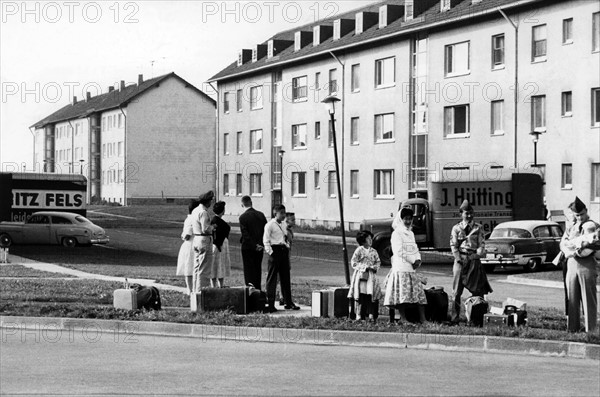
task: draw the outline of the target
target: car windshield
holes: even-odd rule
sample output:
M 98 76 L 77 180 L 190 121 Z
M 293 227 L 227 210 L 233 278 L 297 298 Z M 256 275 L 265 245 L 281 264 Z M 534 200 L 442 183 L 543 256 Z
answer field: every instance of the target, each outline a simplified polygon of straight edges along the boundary
M 524 229 L 516 228 L 495 228 L 490 237 L 491 238 L 504 238 L 508 237 L 517 238 L 530 238 L 532 237 L 530 232 Z
M 82 216 L 76 216 L 74 219 L 80 223 L 90 223 L 90 221 L 84 217 Z

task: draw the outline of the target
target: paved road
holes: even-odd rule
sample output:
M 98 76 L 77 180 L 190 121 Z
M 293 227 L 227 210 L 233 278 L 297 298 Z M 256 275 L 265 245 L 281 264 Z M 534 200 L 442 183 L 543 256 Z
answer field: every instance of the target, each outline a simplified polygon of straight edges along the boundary
M 404 349 L 278 344 L 145 336 L 135 335 L 125 343 L 122 335 L 88 333 L 85 340 L 79 331 L 70 336 L 66 331 L 63 335 L 51 334 L 36 338 L 35 332 L 24 335 L 3 335 L 0 362 L 0 389 L 2 394 L 35 394 L 88 395 L 93 394 L 184 395 L 482 395 L 573 396 L 597 396 L 600 392 L 598 381 L 599 361 L 587 360 L 476 353 L 446 352 Z

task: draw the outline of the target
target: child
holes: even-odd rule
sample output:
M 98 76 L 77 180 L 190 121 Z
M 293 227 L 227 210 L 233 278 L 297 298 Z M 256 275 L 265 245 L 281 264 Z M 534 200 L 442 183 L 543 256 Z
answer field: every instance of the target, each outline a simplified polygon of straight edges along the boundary
M 381 289 L 377 280 L 376 274 L 380 267 L 380 260 L 377 251 L 371 247 L 373 235 L 370 231 L 362 231 L 357 234 L 356 239 L 359 246 L 355 251 L 352 257 L 351 264 L 354 271 L 349 290 L 348 299 L 354 299 L 357 317 L 357 320 L 364 320 L 371 317 L 375 321 L 377 320 L 379 308 L 379 300 L 382 294 Z

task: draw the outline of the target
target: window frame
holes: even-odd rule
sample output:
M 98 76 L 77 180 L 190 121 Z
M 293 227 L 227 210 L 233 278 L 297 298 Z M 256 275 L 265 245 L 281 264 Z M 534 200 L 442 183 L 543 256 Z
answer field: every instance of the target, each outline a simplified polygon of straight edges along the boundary
M 236 92 L 236 108 L 237 112 L 242 112 L 243 110 L 243 91 L 242 89 L 238 89 Z
M 223 97 L 223 110 L 224 114 L 229 114 L 230 112 L 230 97 L 229 99 L 230 93 L 228 92 L 224 92 Z
M 304 102 L 308 100 L 308 79 L 307 75 L 303 75 L 305 76 L 300 76 L 292 78 L 292 102 Z M 304 79 L 304 85 L 297 85 Z
M 573 172 L 572 163 L 565 163 L 561 164 L 561 189 L 564 190 L 572 190 L 573 188 Z
M 562 44 L 564 45 L 568 45 L 573 44 L 573 18 L 571 17 L 572 18 L 567 18 L 563 19 L 562 28 Z
M 592 105 L 591 114 L 592 119 L 591 121 L 591 125 L 594 129 L 600 127 L 600 88 L 592 88 L 591 92 L 592 96 L 591 101 L 591 107 Z
M 445 45 L 444 50 L 444 76 L 448 78 L 467 75 L 471 73 L 470 66 L 470 40 L 463 41 L 451 44 Z M 456 70 L 457 66 L 455 61 L 456 57 L 454 48 L 460 45 L 464 45 L 465 43 L 467 46 L 467 53 L 466 70 Z M 451 51 L 451 57 L 448 56 Z M 449 69 L 452 67 L 452 70 Z
M 373 186 L 374 190 L 374 199 L 394 199 L 395 195 L 395 185 L 394 181 L 395 175 L 394 169 L 374 169 L 374 182 Z M 390 185 L 389 187 L 390 193 L 386 194 L 382 193 L 381 190 L 383 180 L 382 179 L 388 172 L 390 175 Z
M 531 131 L 543 133 L 546 132 L 547 128 L 546 121 L 547 123 L 546 112 L 546 95 L 538 95 L 534 96 L 531 96 Z M 536 108 L 537 100 L 541 100 L 541 104 L 542 120 L 542 125 L 536 125 L 537 112 Z
M 572 91 L 565 91 L 561 92 L 561 116 L 564 117 L 572 117 L 573 113 L 572 108 Z
M 262 85 L 258 85 L 256 86 L 250 87 L 250 109 L 253 110 L 259 110 L 263 108 L 263 94 L 262 96 L 263 87 Z
M 292 125 L 291 134 L 292 132 L 292 150 L 307 150 L 308 138 L 307 124 L 305 123 L 303 124 L 296 124 Z M 300 130 L 303 130 L 304 140 L 304 146 L 300 145 L 301 142 L 300 137 Z
M 223 175 L 223 195 L 225 196 L 229 196 L 229 174 L 225 173 Z
M 239 154 L 243 154 L 243 131 L 238 131 L 236 134 L 236 152 L 239 156 Z
M 328 197 L 331 198 L 337 198 L 337 180 L 336 171 L 328 171 Z
M 592 53 L 600 52 L 600 12 L 597 12 L 592 14 Z
M 223 136 L 223 154 L 225 155 L 229 155 L 229 133 L 224 133 Z
M 243 174 L 239 173 L 237 174 L 236 175 L 236 195 L 238 196 L 242 196 L 243 194 Z
M 291 191 L 293 197 L 307 197 L 306 184 L 306 172 L 293 172 L 292 175 L 292 182 L 291 180 L 292 187 Z
M 250 191 L 249 189 L 250 196 L 262 196 L 262 173 L 251 173 L 250 175 L 249 173 L 250 185 Z M 254 190 L 257 188 L 257 191 Z
M 469 138 L 471 133 L 470 130 L 470 104 L 461 104 L 457 105 L 444 107 L 444 138 L 448 139 L 465 138 Z M 465 132 L 456 132 L 456 108 L 462 108 L 466 108 L 465 117 Z M 447 113 L 451 110 L 452 112 L 452 124 L 451 128 L 452 132 L 449 132 L 449 127 L 447 121 Z
M 395 112 L 390 112 L 388 113 L 376 114 L 374 117 L 374 133 L 375 143 L 386 143 L 395 142 Z M 386 116 L 391 116 L 392 120 L 392 128 L 391 132 L 392 138 L 383 138 L 383 132 L 385 125 Z M 382 120 L 381 123 L 381 131 L 378 131 L 378 119 L 380 116 Z M 381 132 L 381 139 L 379 136 L 379 132 Z
M 598 203 L 600 202 L 600 163 L 592 163 L 591 166 L 591 196 L 590 198 L 591 202 Z
M 492 36 L 492 45 L 491 43 L 492 49 L 491 53 L 492 61 L 492 70 L 496 70 L 505 68 L 505 46 L 506 42 L 504 33 Z M 502 48 L 496 47 L 496 40 L 502 37 Z M 501 53 L 501 62 L 497 62 L 496 58 L 497 53 Z
M 396 85 L 396 56 L 391 56 L 375 60 L 375 76 L 374 80 L 375 84 L 375 89 L 380 89 L 392 87 Z M 383 80 L 388 74 L 387 70 L 386 65 L 391 59 L 392 63 L 392 82 L 387 82 Z
M 316 121 L 314 125 L 314 139 L 317 140 L 321 139 L 321 125 L 320 121 Z
M 358 64 L 353 64 L 351 67 L 351 91 L 352 93 L 356 93 L 360 92 L 360 63 L 356 63 Z
M 261 129 L 257 129 L 253 130 L 250 130 L 250 148 L 250 153 L 262 153 L 263 151 L 263 130 Z M 260 136 L 257 140 L 257 135 L 259 132 Z
M 490 102 L 491 108 L 491 112 L 490 116 L 491 124 L 491 135 L 496 136 L 505 135 L 504 124 L 504 100 L 496 100 Z M 496 130 L 496 121 L 498 121 L 494 111 L 494 105 L 498 103 L 500 107 L 499 122 L 501 128 Z
M 355 199 L 360 197 L 359 184 L 359 170 L 350 170 L 350 198 L 354 198 Z
M 350 124 L 350 145 L 352 146 L 356 146 L 360 144 L 359 138 L 360 126 L 360 117 L 351 117 Z M 354 123 L 356 120 L 356 128 Z
M 531 55 L 532 59 L 531 62 L 533 63 L 547 61 L 547 24 L 541 24 L 532 27 L 531 40 Z M 542 41 L 544 44 L 544 53 L 540 55 L 536 55 L 536 43 L 541 43 Z M 544 39 L 535 40 L 536 33 L 536 29 L 541 29 L 542 27 L 544 30 Z
M 329 95 L 336 95 L 338 92 L 338 85 L 337 83 L 338 79 L 337 72 L 337 68 L 329 69 L 328 90 Z M 336 77 L 333 80 L 332 77 Z

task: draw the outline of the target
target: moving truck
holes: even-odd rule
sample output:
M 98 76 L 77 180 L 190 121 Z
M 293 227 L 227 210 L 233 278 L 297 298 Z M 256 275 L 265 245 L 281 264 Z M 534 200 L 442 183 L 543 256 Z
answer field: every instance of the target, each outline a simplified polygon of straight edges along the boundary
M 28 219 L 32 213 L 39 211 L 61 211 L 72 212 L 86 217 L 87 179 L 81 174 L 28 173 L 16 173 L 0 172 L 0 221 L 22 222 Z
M 543 181 L 539 174 L 515 173 L 510 175 L 510 179 L 502 180 L 470 181 L 455 181 L 430 182 L 426 198 L 410 198 L 400 203 L 399 208 L 409 205 L 414 211 L 413 230 L 417 244 L 422 248 L 430 248 L 440 250 L 450 250 L 450 235 L 452 227 L 461 220 L 459 208 L 463 201 L 468 200 L 474 208 L 475 222 L 482 224 L 486 235 L 492 232 L 495 226 L 502 222 L 517 220 L 544 220 L 543 191 Z M 365 220 L 360 225 L 360 230 L 370 230 L 374 235 L 373 246 L 379 253 L 382 263 L 389 266 L 391 255 L 390 240 L 394 215 L 390 218 Z

